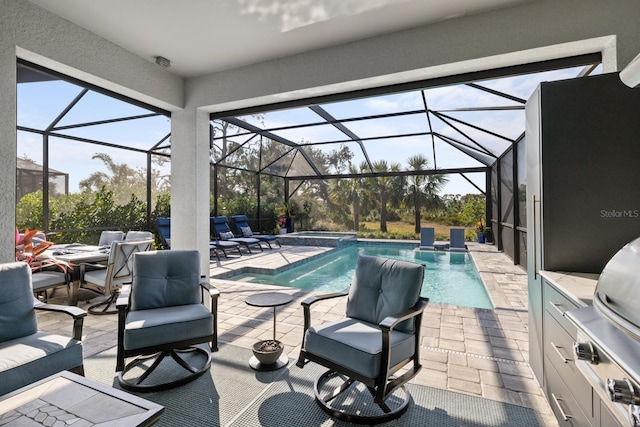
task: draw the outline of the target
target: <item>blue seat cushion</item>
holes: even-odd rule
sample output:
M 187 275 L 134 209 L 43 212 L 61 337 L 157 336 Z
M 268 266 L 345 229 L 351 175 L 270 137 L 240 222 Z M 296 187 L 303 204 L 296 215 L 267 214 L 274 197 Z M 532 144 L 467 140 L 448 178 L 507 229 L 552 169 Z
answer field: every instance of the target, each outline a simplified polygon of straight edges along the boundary
M 349 318 L 328 323 L 318 327 L 312 327 L 307 330 L 304 341 L 304 347 L 307 352 L 321 357 L 369 378 L 376 378 L 380 370 L 382 343 L 381 330 L 377 325 Z M 415 335 L 393 330 L 391 334 L 391 366 L 392 366 L 413 355 L 415 348 Z
M 168 344 L 175 342 L 213 336 L 213 315 L 203 304 L 190 304 L 188 305 L 174 306 L 134 311 L 128 313 L 125 324 L 124 341 L 124 350 L 131 350 Z
M 83 365 L 83 348 L 81 342 L 69 337 L 42 332 L 38 332 L 27 336 L 0 343 L 0 386 L 0 395 L 7 393 L 64 370 L 69 370 Z
M 66 277 L 64 273 L 57 271 L 40 271 L 42 272 L 32 273 L 32 286 L 34 292 L 45 289 L 53 287 L 62 285 L 66 285 Z

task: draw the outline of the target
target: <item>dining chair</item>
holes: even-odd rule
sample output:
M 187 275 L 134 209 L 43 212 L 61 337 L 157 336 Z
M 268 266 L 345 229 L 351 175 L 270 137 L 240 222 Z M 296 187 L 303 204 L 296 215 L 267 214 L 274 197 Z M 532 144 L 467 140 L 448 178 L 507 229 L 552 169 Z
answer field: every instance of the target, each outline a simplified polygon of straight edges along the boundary
M 124 241 L 144 240 L 153 239 L 154 237 L 152 232 L 148 231 L 130 230 L 125 234 Z
M 120 231 L 110 230 L 102 231 L 99 239 L 98 246 L 109 246 L 114 241 L 119 240 L 123 240 L 124 236 L 124 232 Z
M 113 314 L 118 311 L 109 309 L 115 301 L 122 286 L 126 282 L 130 282 L 132 275 L 131 265 L 133 254 L 141 252 L 150 251 L 153 244 L 153 238 L 148 240 L 132 241 L 114 241 L 111 246 L 106 268 L 93 270 L 88 270 L 87 267 L 93 265 L 83 263 L 80 267 L 80 284 L 81 288 L 103 295 L 108 295 L 107 299 L 91 306 L 87 310 L 92 314 Z

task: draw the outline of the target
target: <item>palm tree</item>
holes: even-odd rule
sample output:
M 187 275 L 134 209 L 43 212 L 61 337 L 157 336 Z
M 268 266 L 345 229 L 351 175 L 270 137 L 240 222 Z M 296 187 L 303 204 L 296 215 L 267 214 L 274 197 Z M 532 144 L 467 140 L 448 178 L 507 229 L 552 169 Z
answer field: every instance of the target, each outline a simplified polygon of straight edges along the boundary
M 375 178 L 373 182 L 375 188 L 378 192 L 379 196 L 380 212 L 380 230 L 383 232 L 387 232 L 387 206 L 390 201 L 395 205 L 398 201 L 398 192 L 396 191 L 403 181 L 401 177 L 384 176 Z M 399 172 L 401 168 L 400 163 L 394 163 L 388 164 L 386 160 L 380 160 L 373 163 L 373 171 L 378 173 L 385 172 Z
M 441 206 L 442 202 L 439 193 L 448 181 L 447 177 L 443 175 L 414 175 L 409 177 L 406 189 L 406 197 L 407 203 L 411 205 L 414 212 L 415 232 L 420 234 L 421 210 L 424 207 L 428 209 L 434 209 Z M 409 169 L 416 171 L 428 170 L 430 166 L 428 159 L 424 155 L 418 154 L 408 158 Z
M 426 175 L 413 175 L 408 178 L 406 194 L 407 203 L 413 207 L 414 215 L 415 233 L 420 233 L 421 208 L 424 203 L 424 196 L 423 187 L 426 180 Z M 409 166 L 409 170 L 418 171 L 428 169 L 429 165 L 429 160 L 423 155 L 420 154 L 409 157 L 407 161 Z
M 350 179 L 346 179 L 334 180 L 330 190 L 330 197 L 338 204 L 346 206 L 350 204 L 353 218 L 353 229 L 358 232 L 359 226 L 361 207 L 361 199 L 364 188 L 362 180 L 357 178 L 352 178 Z M 351 162 L 348 167 L 349 174 L 357 174 L 358 170 Z

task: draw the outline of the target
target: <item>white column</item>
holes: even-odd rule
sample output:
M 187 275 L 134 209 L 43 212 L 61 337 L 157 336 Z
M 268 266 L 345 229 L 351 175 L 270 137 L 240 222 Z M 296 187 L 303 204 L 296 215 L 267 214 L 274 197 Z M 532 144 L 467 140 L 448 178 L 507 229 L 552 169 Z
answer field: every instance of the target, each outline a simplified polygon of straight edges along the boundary
M 17 152 L 16 137 L 16 69 L 15 46 L 5 42 L 0 38 L 0 95 L 0 145 L 0 263 L 15 261 L 15 221 L 16 161 Z
M 181 111 L 172 113 L 171 127 L 172 131 L 171 140 L 171 245 L 172 249 L 196 249 L 200 251 L 201 257 L 201 273 L 209 276 L 209 220 L 210 216 L 209 189 L 209 114 L 192 108 L 187 108 Z

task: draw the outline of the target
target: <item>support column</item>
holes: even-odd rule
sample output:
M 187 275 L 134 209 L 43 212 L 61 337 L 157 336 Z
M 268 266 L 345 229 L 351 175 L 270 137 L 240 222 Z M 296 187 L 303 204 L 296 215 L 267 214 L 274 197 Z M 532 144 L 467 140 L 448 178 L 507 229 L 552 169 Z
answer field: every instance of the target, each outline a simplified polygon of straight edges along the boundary
M 0 223 L 0 263 L 15 261 L 15 225 L 16 195 L 16 172 L 17 140 L 16 129 L 17 117 L 16 106 L 17 102 L 16 75 L 16 65 L 15 46 L 0 39 L 0 92 L 3 96 L 0 96 L 0 212 L 2 216 Z
M 171 249 L 197 249 L 201 256 L 201 274 L 209 275 L 210 208 L 209 203 L 209 115 L 205 112 L 190 108 L 172 113 L 171 126 L 172 132 L 171 143 Z

